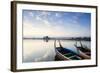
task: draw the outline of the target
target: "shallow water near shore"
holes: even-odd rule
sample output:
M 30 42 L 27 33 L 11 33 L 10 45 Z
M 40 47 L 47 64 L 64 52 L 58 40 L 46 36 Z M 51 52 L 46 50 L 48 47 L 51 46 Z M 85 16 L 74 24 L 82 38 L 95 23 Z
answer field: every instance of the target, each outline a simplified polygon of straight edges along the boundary
M 54 45 L 54 40 L 50 40 L 47 42 L 46 42 L 42 40 L 25 40 L 24 38 L 23 43 L 23 62 L 37 62 L 50 61 L 54 61 L 55 59 L 55 54 L 56 56 Z M 60 41 L 62 45 L 62 46 L 73 51 L 77 53 L 77 50 L 74 45 L 76 42 L 77 41 L 71 40 L 62 40 Z M 89 48 L 91 48 L 91 44 L 90 41 L 81 41 L 83 45 L 85 45 Z M 57 40 L 56 42 L 56 46 L 60 47 L 59 46 L 59 44 Z M 77 45 L 81 46 L 80 45 L 79 41 L 78 40 Z

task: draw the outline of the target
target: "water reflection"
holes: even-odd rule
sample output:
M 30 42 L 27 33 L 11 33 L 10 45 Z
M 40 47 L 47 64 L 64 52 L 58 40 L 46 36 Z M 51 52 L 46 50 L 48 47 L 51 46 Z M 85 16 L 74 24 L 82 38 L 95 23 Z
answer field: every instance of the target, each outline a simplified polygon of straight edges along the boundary
M 54 45 L 54 40 L 50 40 L 45 42 L 42 40 L 28 40 L 24 39 L 23 42 L 23 62 L 34 62 L 49 61 L 54 61 L 55 59 L 55 54 L 56 56 Z M 61 42 L 62 46 L 71 50 L 72 50 L 77 53 L 77 50 L 74 45 L 76 42 L 75 40 L 61 40 Z M 82 41 L 82 45 L 83 44 L 90 48 L 90 41 Z M 55 45 L 59 47 L 59 43 L 58 43 Z M 77 45 L 80 45 L 80 43 L 77 43 Z

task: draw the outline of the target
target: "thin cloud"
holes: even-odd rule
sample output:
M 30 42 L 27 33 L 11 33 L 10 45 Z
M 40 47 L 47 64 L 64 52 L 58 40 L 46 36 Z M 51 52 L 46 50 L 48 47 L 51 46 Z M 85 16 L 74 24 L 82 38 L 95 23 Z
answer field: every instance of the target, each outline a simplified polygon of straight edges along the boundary
M 72 36 L 76 37 L 74 36 L 90 36 L 90 30 L 91 32 L 89 24 L 90 22 L 90 18 L 87 18 L 86 16 L 88 15 L 89 17 L 89 14 L 82 13 L 66 12 L 56 12 L 50 11 L 52 12 L 48 11 L 36 11 L 32 10 L 34 11 L 26 11 L 28 12 L 23 14 L 23 15 L 25 18 L 23 21 L 25 25 L 24 28 L 24 32 L 25 36 L 40 36 L 38 37 L 47 35 L 50 36 L 67 36 L 65 37 L 69 36 L 67 37 L 71 36 L 70 37 Z M 87 22 L 84 22 L 84 20 L 87 20 Z M 84 16 L 85 14 L 85 17 L 83 17 L 81 16 Z M 29 13 L 29 15 L 26 14 Z

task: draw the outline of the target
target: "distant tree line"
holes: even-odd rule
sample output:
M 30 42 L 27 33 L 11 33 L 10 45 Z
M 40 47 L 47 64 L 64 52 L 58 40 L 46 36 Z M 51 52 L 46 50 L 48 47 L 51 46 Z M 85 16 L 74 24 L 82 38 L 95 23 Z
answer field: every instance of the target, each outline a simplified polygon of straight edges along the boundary
M 82 40 L 87 41 L 91 41 L 91 37 L 53 37 L 45 36 L 41 38 L 35 37 L 28 38 L 27 36 L 27 38 L 25 37 L 22 39 L 28 39 L 33 40 L 31 39 L 38 40 L 36 39 L 41 40 L 47 40 L 45 41 L 52 40 L 78 40 L 76 41 L 80 40 L 78 41 Z

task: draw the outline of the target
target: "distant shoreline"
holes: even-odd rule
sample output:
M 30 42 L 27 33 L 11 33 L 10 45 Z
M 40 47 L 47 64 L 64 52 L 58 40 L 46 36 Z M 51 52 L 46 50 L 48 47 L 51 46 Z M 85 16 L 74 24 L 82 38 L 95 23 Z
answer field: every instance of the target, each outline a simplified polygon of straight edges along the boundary
M 82 37 L 79 37 L 75 38 L 24 38 L 22 39 L 31 40 L 69 40 L 82 41 L 91 41 L 91 38 L 89 37 L 84 37 L 80 38 Z

